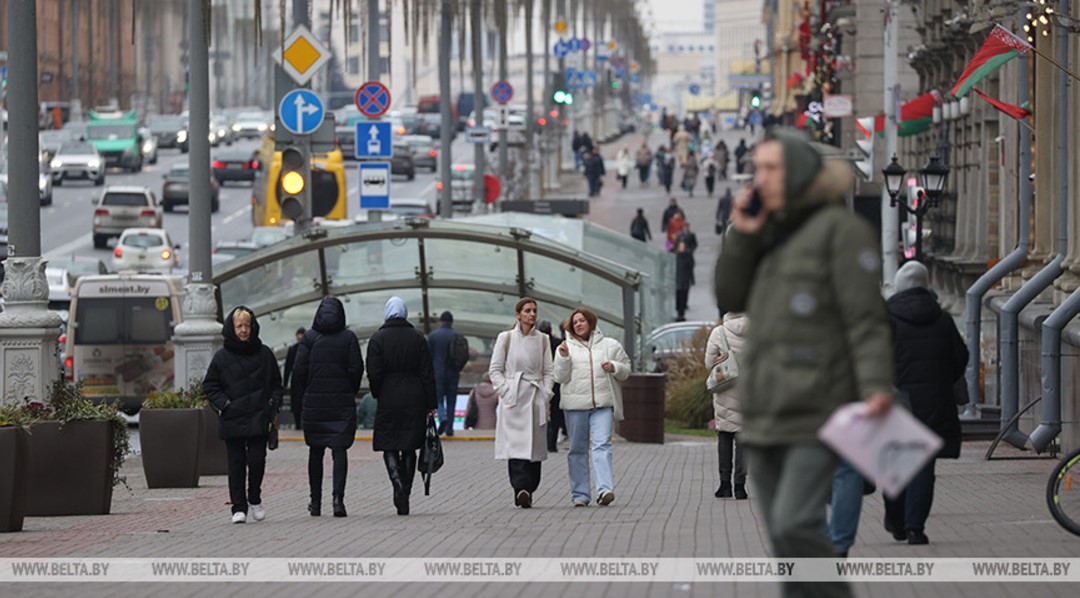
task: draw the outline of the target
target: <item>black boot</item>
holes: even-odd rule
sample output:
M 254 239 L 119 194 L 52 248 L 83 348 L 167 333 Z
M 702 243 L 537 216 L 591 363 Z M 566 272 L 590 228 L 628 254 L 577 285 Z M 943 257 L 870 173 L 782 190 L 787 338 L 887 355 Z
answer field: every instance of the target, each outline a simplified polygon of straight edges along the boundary
M 745 484 L 736 483 L 734 486 L 734 498 L 737 500 L 744 500 L 748 498 Z
M 309 514 L 316 517 L 321 515 L 321 499 L 316 499 L 314 496 L 309 503 L 308 508 Z
M 402 495 L 402 503 L 398 510 L 399 515 L 409 515 L 409 500 L 413 483 L 417 469 L 417 455 L 415 451 L 408 450 L 402 452 L 400 461 L 402 485 L 403 490 Z
M 333 496 L 333 513 L 334 517 L 346 517 L 347 513 L 344 505 L 342 496 Z
M 389 477 L 393 487 L 393 502 L 399 514 L 402 514 L 403 482 L 400 469 L 400 457 L 398 451 L 384 451 L 384 462 L 386 466 Z M 407 514 L 407 504 L 405 514 Z
M 714 494 L 715 497 L 720 498 L 730 498 L 733 496 L 732 491 L 732 487 L 731 483 L 727 481 L 723 481 L 717 490 Z

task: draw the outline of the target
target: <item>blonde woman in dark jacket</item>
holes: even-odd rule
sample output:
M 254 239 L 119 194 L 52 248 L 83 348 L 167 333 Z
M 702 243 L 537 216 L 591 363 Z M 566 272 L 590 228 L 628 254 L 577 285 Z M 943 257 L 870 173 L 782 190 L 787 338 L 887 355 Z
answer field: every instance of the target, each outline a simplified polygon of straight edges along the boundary
M 748 498 L 745 485 L 746 475 L 742 447 L 737 441 L 737 434 L 742 430 L 742 421 L 736 385 L 713 394 L 714 418 L 718 439 L 718 446 L 720 485 L 714 495 L 718 498 L 729 498 L 744 499 Z M 737 361 L 745 343 L 745 336 L 749 320 L 744 313 L 729 313 L 724 316 L 722 323 L 713 329 L 708 340 L 704 362 L 707 369 L 711 370 L 719 361 L 722 355 L 722 341 L 726 341 L 732 357 Z M 732 473 L 734 473 L 734 487 L 732 483 Z

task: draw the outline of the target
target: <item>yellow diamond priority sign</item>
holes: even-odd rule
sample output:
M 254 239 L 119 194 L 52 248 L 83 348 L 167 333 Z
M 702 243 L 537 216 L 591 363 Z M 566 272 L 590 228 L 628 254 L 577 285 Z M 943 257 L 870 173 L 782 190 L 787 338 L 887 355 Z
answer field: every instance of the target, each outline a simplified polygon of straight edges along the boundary
M 330 59 L 330 51 L 305 26 L 300 25 L 285 39 L 284 44 L 274 52 L 273 57 L 282 67 L 285 72 L 299 85 L 305 85 Z

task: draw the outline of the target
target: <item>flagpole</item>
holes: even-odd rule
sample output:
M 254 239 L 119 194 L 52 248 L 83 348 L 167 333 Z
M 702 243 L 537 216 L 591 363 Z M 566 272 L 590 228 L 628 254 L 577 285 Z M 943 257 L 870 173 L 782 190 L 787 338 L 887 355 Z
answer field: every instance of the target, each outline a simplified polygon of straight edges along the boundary
M 1080 82 L 1080 77 L 1053 59 L 1038 50 L 1034 46 L 1030 46 L 1032 51 L 1039 56 L 1064 72 L 1074 79 Z

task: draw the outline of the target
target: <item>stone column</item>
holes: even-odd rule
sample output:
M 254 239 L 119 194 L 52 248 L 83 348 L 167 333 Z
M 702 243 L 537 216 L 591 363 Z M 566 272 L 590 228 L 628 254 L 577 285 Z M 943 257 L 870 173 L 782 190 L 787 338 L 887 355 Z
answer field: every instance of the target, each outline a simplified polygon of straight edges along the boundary
M 1075 201 L 1071 201 L 1069 207 L 1069 236 L 1067 256 L 1063 266 L 1067 271 L 1055 282 L 1056 287 L 1064 294 L 1070 294 L 1080 288 L 1080 222 L 1080 212 Z M 1075 136 L 1070 136 L 1069 142 L 1069 197 L 1076 197 L 1080 182 L 1080 140 Z M 1078 114 L 1077 109 L 1080 105 L 1080 85 L 1070 81 L 1068 95 L 1069 113 L 1073 115 Z M 1070 38 L 1070 63 L 1075 64 L 1080 58 L 1080 45 Z
M 1055 253 L 1057 200 L 1056 158 L 1054 150 L 1057 136 L 1056 115 L 1056 68 L 1040 58 L 1034 62 L 1036 74 L 1035 81 L 1036 88 L 1035 97 L 1035 148 L 1033 157 L 1035 176 L 1034 209 L 1034 246 L 1029 256 L 1030 262 L 1023 272 L 1025 280 L 1034 275 Z M 1054 55 L 1053 43 L 1040 41 L 1051 38 L 1039 36 L 1036 43 L 1040 51 L 1049 55 Z
M 175 385 L 176 389 L 189 387 L 193 380 L 201 381 L 204 377 L 213 355 L 223 345 L 222 326 L 216 319 L 215 287 L 211 284 L 188 284 L 181 301 L 183 322 L 175 327 L 173 340 L 175 353 Z
M 62 319 L 55 313 L 47 310 L 48 288 L 45 272 L 47 260 L 39 257 L 12 257 L 5 261 L 6 272 L 2 289 L 6 303 L 4 312 L 0 314 L 0 363 L 4 374 L 0 383 L 0 404 L 25 401 L 42 402 L 46 398 L 49 385 L 60 377 L 57 343 Z

